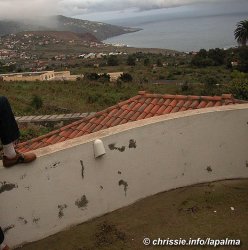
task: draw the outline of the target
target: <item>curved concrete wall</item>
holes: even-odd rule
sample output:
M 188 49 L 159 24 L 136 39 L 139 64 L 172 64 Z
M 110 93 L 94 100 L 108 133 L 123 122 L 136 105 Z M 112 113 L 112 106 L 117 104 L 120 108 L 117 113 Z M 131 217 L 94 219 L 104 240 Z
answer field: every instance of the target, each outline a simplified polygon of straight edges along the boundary
M 30 165 L 19 166 L 9 169 L 0 169 L 0 225 L 5 228 L 7 241 L 14 246 L 27 242 L 40 239 L 62 230 L 69 226 L 86 221 L 91 218 L 101 215 L 132 203 L 140 199 L 166 190 L 199 183 L 225 179 L 248 177 L 248 104 L 238 105 L 184 112 L 156 117 L 119 126 L 38 150 L 37 153 L 39 157 L 36 162 Z M 93 142 L 97 138 L 101 138 L 106 148 L 106 155 L 98 159 L 94 159 Z

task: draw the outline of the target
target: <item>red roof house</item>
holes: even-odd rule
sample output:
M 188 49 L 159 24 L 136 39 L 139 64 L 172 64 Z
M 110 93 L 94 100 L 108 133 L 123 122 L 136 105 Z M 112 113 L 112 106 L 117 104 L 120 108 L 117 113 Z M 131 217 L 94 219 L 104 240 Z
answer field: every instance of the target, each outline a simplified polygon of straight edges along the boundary
M 95 114 L 51 132 L 47 134 L 17 145 L 17 149 L 21 152 L 25 152 L 48 146 L 60 142 L 78 137 L 98 131 L 111 127 L 130 122 L 161 115 L 184 111 L 211 107 L 244 103 L 244 101 L 234 99 L 232 95 L 228 94 L 224 94 L 221 96 L 195 96 L 151 94 L 147 93 L 144 91 L 140 91 L 138 95 L 117 104 L 102 111 L 95 113 Z

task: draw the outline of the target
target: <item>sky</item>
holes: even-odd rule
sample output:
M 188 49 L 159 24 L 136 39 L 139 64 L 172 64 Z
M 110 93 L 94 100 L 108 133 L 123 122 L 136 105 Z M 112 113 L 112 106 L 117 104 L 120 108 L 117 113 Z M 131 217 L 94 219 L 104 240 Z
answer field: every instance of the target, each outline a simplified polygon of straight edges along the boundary
M 196 6 L 201 5 L 203 9 L 211 9 L 216 12 L 216 9 L 223 12 L 223 9 L 228 12 L 248 11 L 248 0 L 0 0 L 0 19 L 8 19 L 32 17 L 34 18 L 38 16 L 46 16 L 60 14 L 72 17 L 91 20 L 105 20 L 119 18 L 130 17 L 149 14 L 161 9 L 166 9 L 172 12 L 189 11 L 194 11 Z

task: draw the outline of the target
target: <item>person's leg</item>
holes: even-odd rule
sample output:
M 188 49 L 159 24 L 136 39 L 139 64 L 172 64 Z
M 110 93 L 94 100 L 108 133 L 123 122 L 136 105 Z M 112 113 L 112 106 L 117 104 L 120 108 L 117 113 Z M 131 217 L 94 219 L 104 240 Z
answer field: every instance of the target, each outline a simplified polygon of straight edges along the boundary
M 4 234 L 0 226 L 0 249 L 3 250 L 9 250 L 10 249 L 4 242 Z
M 30 153 L 22 154 L 16 151 L 14 147 L 14 142 L 19 138 L 20 134 L 19 129 L 14 116 L 10 105 L 7 98 L 5 97 L 0 97 L 0 136 L 3 146 L 3 163 L 4 167 L 10 167 L 16 164 L 21 163 L 28 163 L 33 161 L 36 159 L 36 155 L 32 153 Z
M 0 137 L 3 145 L 7 145 L 14 142 L 15 141 L 19 138 L 20 134 L 19 129 L 14 116 L 10 105 L 7 98 L 5 97 L 0 97 Z
M 4 234 L 1 227 L 0 228 L 0 246 L 4 241 Z

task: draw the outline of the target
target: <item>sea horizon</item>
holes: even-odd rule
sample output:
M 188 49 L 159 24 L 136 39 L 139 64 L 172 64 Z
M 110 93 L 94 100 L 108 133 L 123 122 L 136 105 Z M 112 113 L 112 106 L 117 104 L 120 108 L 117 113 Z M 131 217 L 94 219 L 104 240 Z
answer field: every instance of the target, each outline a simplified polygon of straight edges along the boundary
M 238 45 L 234 37 L 234 32 L 236 25 L 239 21 L 247 19 L 248 13 L 244 12 L 245 13 L 229 13 L 200 16 L 176 16 L 176 17 L 160 14 L 155 16 L 133 17 L 132 18 L 109 20 L 108 22 L 112 24 L 137 28 L 141 28 L 142 30 L 132 33 L 125 34 L 104 40 L 103 42 L 113 44 L 122 44 L 130 47 L 167 49 L 185 52 L 194 51 L 198 51 L 201 49 L 221 48 L 226 49 L 231 47 L 235 47 Z

